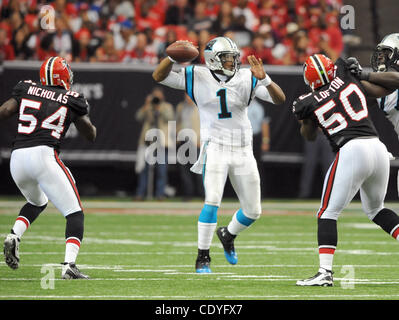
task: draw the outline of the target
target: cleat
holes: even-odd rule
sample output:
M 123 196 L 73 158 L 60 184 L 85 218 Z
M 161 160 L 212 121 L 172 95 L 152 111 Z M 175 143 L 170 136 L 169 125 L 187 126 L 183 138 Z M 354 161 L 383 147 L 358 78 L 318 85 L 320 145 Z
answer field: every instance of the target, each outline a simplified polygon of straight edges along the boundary
M 15 270 L 19 267 L 19 247 L 20 239 L 17 235 L 13 234 L 8 234 L 4 241 L 4 248 L 3 250 L 6 264 L 11 268 Z
M 303 280 L 301 280 L 297 281 L 296 285 L 301 286 L 318 286 L 329 287 L 333 286 L 333 272 L 320 268 L 316 275 L 310 278 Z
M 217 235 L 223 246 L 224 250 L 224 254 L 226 259 L 229 263 L 233 265 L 237 264 L 238 260 L 237 254 L 236 254 L 234 246 L 234 240 L 236 236 L 231 234 L 228 231 L 226 227 L 219 227 L 217 231 Z
M 86 275 L 80 272 L 80 270 L 76 267 L 75 263 L 62 263 L 63 267 L 62 268 L 62 279 L 89 279 L 89 276 Z
M 212 273 L 210 266 L 211 259 L 209 255 L 210 254 L 205 255 L 203 254 L 199 254 L 196 260 L 195 268 L 197 273 Z

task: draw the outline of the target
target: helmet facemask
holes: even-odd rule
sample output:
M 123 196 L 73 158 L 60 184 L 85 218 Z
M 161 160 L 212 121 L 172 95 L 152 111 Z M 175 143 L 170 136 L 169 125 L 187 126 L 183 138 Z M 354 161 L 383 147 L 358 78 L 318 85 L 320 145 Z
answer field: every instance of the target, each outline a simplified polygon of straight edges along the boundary
M 227 53 L 222 52 L 217 55 L 218 59 L 219 58 L 221 66 L 221 71 L 227 76 L 233 76 L 235 73 L 239 68 L 240 64 L 239 57 L 240 55 L 236 53 L 227 52 Z
M 399 64 L 398 66 L 399 58 L 399 52 L 398 48 L 393 48 L 385 46 L 381 46 L 379 45 L 374 51 L 371 57 L 371 66 L 374 72 L 385 72 L 391 69 L 395 69 L 393 70 L 399 71 Z
M 208 42 L 205 48 L 204 53 L 205 61 L 208 68 L 213 71 L 221 73 L 229 77 L 233 76 L 239 68 L 240 64 L 240 52 L 237 47 L 235 43 L 230 39 L 226 37 L 218 37 Z

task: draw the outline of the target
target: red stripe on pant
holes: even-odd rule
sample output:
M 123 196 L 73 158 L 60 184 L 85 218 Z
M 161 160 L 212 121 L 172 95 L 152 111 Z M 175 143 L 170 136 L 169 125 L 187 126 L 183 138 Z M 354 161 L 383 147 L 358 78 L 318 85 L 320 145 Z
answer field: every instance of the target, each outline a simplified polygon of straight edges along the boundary
M 66 241 L 66 243 L 72 243 L 78 246 L 79 248 L 81 243 L 78 239 L 72 238 L 68 238 Z
M 399 227 L 397 227 L 395 231 L 392 233 L 392 237 L 396 239 L 398 237 L 399 233 Z
M 339 152 L 338 152 L 330 172 L 327 183 L 326 188 L 323 195 L 323 202 L 322 200 L 323 205 L 318 214 L 318 218 L 320 218 L 326 209 L 327 209 L 331 194 L 335 177 L 337 165 L 338 165 L 339 156 Z
M 319 254 L 333 254 L 335 253 L 335 249 L 333 248 L 319 248 Z
M 59 158 L 57 152 L 54 150 L 55 159 L 62 169 L 67 177 L 71 185 L 78 200 L 79 204 L 79 205 L 83 212 L 83 207 L 81 203 L 80 197 L 77 189 L 72 177 L 70 175 L 68 170 L 63 163 Z

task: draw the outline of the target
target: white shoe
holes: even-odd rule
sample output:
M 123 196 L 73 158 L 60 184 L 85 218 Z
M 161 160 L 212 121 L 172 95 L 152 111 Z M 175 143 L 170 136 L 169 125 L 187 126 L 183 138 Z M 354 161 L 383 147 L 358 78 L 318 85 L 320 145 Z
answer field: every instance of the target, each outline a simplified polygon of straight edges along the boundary
M 13 234 L 8 234 L 5 239 L 4 242 L 4 248 L 3 250 L 6 264 L 11 268 L 16 270 L 19 266 L 19 247 L 20 239 L 17 235 Z
M 80 270 L 76 267 L 75 263 L 62 263 L 62 279 L 89 279 L 89 276 L 86 275 L 80 272 Z
M 320 268 L 316 275 L 310 278 L 304 280 L 300 280 L 296 282 L 296 285 L 301 286 L 333 286 L 333 272 L 331 271 Z

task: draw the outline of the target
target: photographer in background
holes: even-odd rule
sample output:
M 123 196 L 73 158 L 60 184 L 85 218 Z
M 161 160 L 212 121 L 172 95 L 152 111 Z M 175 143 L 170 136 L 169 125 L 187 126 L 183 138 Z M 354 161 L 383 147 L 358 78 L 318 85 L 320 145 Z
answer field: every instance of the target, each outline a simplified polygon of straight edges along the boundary
M 174 133 L 168 133 L 168 121 L 174 120 L 174 112 L 173 107 L 170 103 L 166 102 L 162 88 L 156 86 L 151 93 L 146 97 L 145 104 L 136 112 L 136 120 L 143 123 L 141 132 L 138 143 L 138 148 L 136 164 L 136 173 L 139 174 L 136 195 L 136 200 L 143 200 L 146 196 L 152 196 L 152 189 L 147 187 L 153 185 L 152 177 L 149 177 L 150 166 L 145 159 L 145 151 L 148 146 L 154 143 L 158 143 L 156 150 L 164 150 L 162 157 L 163 161 L 158 162 L 154 164 L 155 176 L 155 196 L 157 200 L 163 200 L 165 188 L 167 184 L 167 154 L 169 135 Z M 154 141 L 146 141 L 146 133 L 152 129 L 159 129 L 159 134 Z

